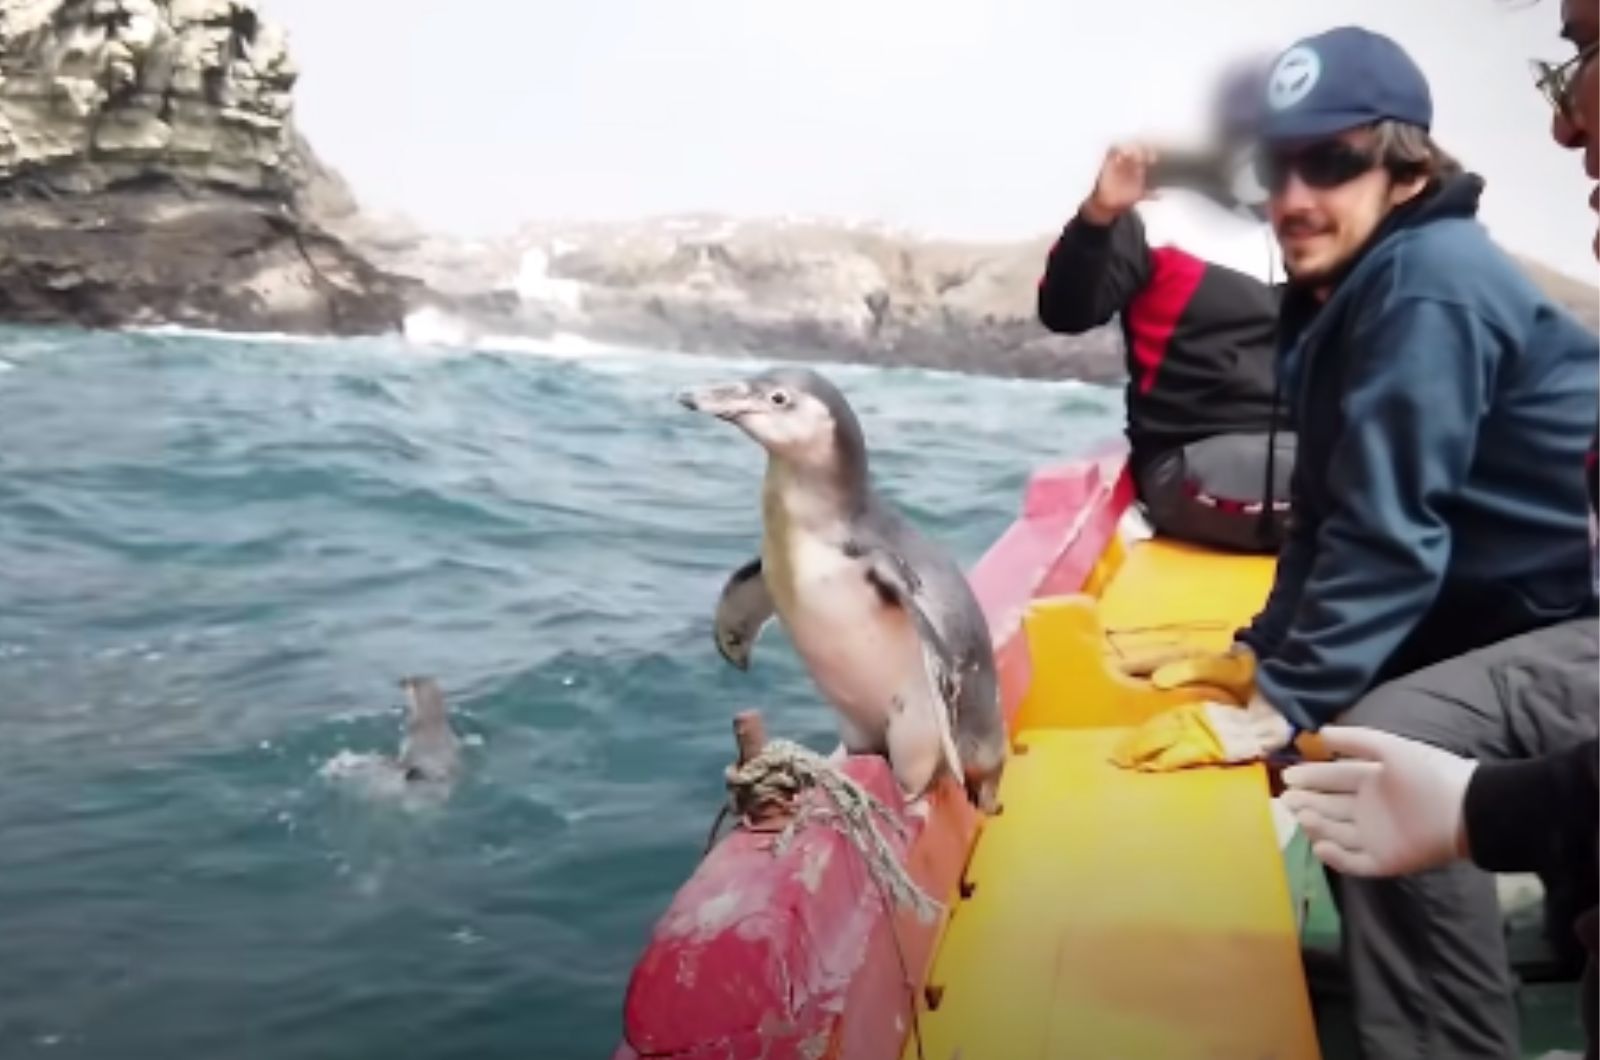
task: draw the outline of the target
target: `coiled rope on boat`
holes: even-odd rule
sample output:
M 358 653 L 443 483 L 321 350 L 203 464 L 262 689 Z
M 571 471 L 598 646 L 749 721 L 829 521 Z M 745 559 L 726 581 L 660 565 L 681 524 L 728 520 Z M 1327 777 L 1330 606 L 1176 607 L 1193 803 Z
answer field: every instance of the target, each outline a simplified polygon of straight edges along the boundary
M 923 923 L 931 923 L 944 908 L 917 886 L 905 869 L 881 826 L 886 823 L 902 841 L 907 837 L 903 825 L 878 799 L 823 756 L 791 741 L 778 739 L 767 744 L 758 754 L 742 764 L 728 767 L 726 778 L 732 809 L 747 824 L 770 816 L 775 812 L 792 815 L 773 846 L 775 854 L 784 854 L 802 829 L 814 822 L 831 825 L 850 842 L 863 859 L 873 879 L 895 904 L 911 908 Z M 801 800 L 801 795 L 812 788 L 821 792 L 826 801 Z
M 725 778 L 730 797 L 721 808 L 706 842 L 707 855 L 715 844 L 719 828 L 731 809 L 748 830 L 773 831 L 777 821 L 786 822 L 772 848 L 777 857 L 787 851 L 800 829 L 815 820 L 831 823 L 860 854 L 890 917 L 887 928 L 895 950 L 907 999 L 907 1013 L 918 1060 L 926 1058 L 915 984 L 899 932 L 892 915 L 895 904 L 910 906 L 925 924 L 944 908 L 922 891 L 908 875 L 878 825 L 884 821 L 904 840 L 904 825 L 874 797 L 827 758 L 789 740 L 767 741 L 758 711 L 748 711 L 736 717 L 733 725 L 741 759 L 726 770 Z M 797 812 L 796 805 L 808 789 L 820 789 L 828 804 L 809 799 Z

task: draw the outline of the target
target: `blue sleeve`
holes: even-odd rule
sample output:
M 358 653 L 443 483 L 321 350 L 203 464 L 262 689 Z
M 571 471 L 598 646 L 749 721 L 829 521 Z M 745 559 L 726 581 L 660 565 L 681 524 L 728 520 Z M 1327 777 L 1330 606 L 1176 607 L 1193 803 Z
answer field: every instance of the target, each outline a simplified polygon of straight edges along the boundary
M 1253 620 L 1250 626 L 1235 633 L 1235 640 L 1249 647 L 1259 661 L 1266 659 L 1278 652 L 1300 602 L 1311 565 L 1314 544 L 1300 519 L 1293 514 L 1299 507 L 1298 490 L 1291 488 L 1291 512 L 1289 533 L 1277 558 L 1272 588 L 1264 608 Z M 1291 484 L 1298 482 L 1299 475 L 1297 470 L 1291 477 Z
M 1247 628 L 1235 631 L 1234 640 L 1249 647 L 1259 661 L 1277 653 L 1299 604 L 1314 553 L 1315 535 L 1304 479 L 1306 464 L 1297 457 L 1289 481 L 1290 508 L 1285 537 L 1276 560 L 1273 584 L 1264 608 Z M 1280 352 L 1276 370 L 1278 374 L 1278 394 L 1298 392 L 1298 363 L 1304 351 L 1297 344 Z
M 1300 728 L 1314 730 L 1348 708 L 1368 690 L 1380 668 L 1413 631 L 1435 601 L 1449 563 L 1452 541 L 1444 510 L 1465 482 L 1474 458 L 1478 429 L 1492 392 L 1500 352 L 1494 338 L 1473 311 L 1454 303 L 1413 298 L 1387 304 L 1369 323 L 1355 325 L 1342 351 L 1347 358 L 1340 436 L 1332 448 L 1327 477 L 1329 508 L 1320 522 L 1301 594 L 1278 651 L 1258 666 L 1258 688 L 1263 697 Z

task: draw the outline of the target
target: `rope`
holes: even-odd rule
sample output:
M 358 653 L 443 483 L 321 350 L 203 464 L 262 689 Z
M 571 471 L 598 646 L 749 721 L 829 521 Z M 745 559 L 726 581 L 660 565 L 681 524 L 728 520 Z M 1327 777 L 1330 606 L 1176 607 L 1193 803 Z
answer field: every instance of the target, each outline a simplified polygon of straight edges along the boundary
M 729 812 L 728 806 L 724 803 L 713 822 L 701 858 L 708 856 L 717 843 L 720 829 Z
M 729 766 L 726 776 L 732 808 L 746 824 L 765 810 L 774 809 L 791 812 L 802 791 L 820 788 L 831 807 L 811 801 L 797 810 L 774 844 L 775 857 L 786 852 L 801 829 L 814 820 L 832 824 L 862 856 L 887 911 L 896 904 L 909 906 L 923 923 L 930 923 L 944 907 L 923 892 L 906 872 L 875 820 L 887 822 L 899 838 L 905 839 L 903 824 L 863 787 L 834 767 L 825 757 L 791 741 L 779 740 L 768 743 L 761 753 L 742 766 Z M 901 939 L 892 918 L 888 924 L 907 993 L 912 1035 L 918 1060 L 925 1056 L 915 989 Z M 729 807 L 725 806 L 712 828 L 711 844 Z
M 944 907 L 923 892 L 909 876 L 878 823 L 886 822 L 902 840 L 906 836 L 902 825 L 883 804 L 852 779 L 837 770 L 825 757 L 790 741 L 778 740 L 770 742 L 759 755 L 743 765 L 729 767 L 726 777 L 734 811 L 747 823 L 768 808 L 790 811 L 803 791 L 818 788 L 827 799 L 824 805 L 812 800 L 801 806 L 775 842 L 774 852 L 782 856 L 802 829 L 815 821 L 830 824 L 845 837 L 863 858 L 874 881 L 895 904 L 910 907 L 922 922 L 931 923 Z

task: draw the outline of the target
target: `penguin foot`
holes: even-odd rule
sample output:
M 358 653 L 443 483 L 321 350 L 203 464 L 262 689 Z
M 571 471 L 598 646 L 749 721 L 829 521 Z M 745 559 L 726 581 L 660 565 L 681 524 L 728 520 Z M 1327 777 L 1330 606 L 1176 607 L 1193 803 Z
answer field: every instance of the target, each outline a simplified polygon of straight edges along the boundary
M 966 787 L 968 798 L 978 810 L 987 816 L 996 816 L 1000 810 L 998 791 L 1001 775 L 997 772 L 988 776 L 968 780 Z

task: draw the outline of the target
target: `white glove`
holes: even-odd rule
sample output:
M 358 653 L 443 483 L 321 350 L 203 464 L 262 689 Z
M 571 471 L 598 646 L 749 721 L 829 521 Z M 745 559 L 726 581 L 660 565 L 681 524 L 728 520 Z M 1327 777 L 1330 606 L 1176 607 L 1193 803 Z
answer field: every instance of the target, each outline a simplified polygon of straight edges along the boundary
M 1468 855 L 1463 827 L 1463 804 L 1468 784 L 1478 763 L 1416 741 L 1365 728 L 1329 726 L 1318 733 L 1328 753 L 1345 756 L 1342 760 L 1293 765 L 1282 773 L 1287 790 L 1282 798 L 1312 842 L 1315 855 L 1334 871 L 1352 876 L 1381 877 L 1405 875 L 1443 865 Z
M 1285 749 L 1291 741 L 1292 729 L 1287 719 L 1258 693 L 1252 696 L 1244 709 L 1227 704 L 1207 703 L 1203 709 L 1207 720 L 1216 734 L 1227 762 L 1248 762 L 1264 758 Z

